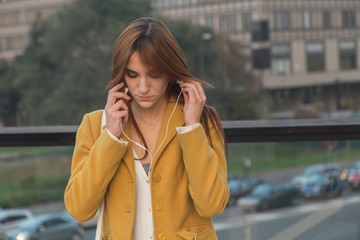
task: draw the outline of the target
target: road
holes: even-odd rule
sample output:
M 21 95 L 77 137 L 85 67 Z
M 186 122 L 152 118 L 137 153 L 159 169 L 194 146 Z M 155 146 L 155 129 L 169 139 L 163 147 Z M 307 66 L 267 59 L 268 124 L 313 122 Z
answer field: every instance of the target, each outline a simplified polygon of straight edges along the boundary
M 243 214 L 238 207 L 232 207 L 227 209 L 220 215 L 214 218 L 214 224 L 219 240 L 295 240 L 340 240 L 344 239 L 349 240 L 360 240 L 360 193 L 349 193 L 346 197 L 328 200 L 314 201 L 305 201 L 298 206 L 284 208 L 258 213 Z M 84 236 L 84 240 L 94 240 L 95 229 L 88 229 Z
M 296 207 L 290 207 L 259 213 L 244 215 L 237 206 L 226 210 L 223 214 L 215 218 L 214 223 L 219 239 L 230 240 L 236 240 L 240 239 L 249 240 L 288 240 L 292 239 L 297 240 L 325 240 L 323 239 L 332 240 L 344 239 L 351 240 L 360 239 L 360 216 L 359 212 L 360 200 L 360 195 L 354 194 L 350 194 L 348 197 L 321 201 L 308 201 Z
M 294 206 L 257 213 L 245 214 L 240 211 L 239 207 L 229 207 L 220 215 L 213 219 L 215 229 L 220 240 L 309 240 L 336 240 L 340 239 L 353 240 L 360 240 L 360 191 L 349 192 L 342 197 L 329 200 L 309 200 L 301 202 L 298 206 Z M 269 174 L 261 177 L 267 182 L 272 183 L 288 181 L 302 169 L 297 170 L 283 171 Z M 57 203 L 50 205 L 42 205 L 31 209 L 35 214 L 39 214 L 47 212 L 62 211 L 65 209 L 63 203 Z M 86 230 L 83 240 L 93 240 L 95 235 L 95 228 L 91 228 Z

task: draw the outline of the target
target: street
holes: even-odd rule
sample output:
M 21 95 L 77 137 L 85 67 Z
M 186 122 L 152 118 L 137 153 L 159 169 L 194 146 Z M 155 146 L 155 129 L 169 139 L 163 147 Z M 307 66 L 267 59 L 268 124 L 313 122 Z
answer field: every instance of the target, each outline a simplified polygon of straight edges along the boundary
M 227 209 L 220 215 L 214 218 L 214 224 L 219 240 L 288 240 L 292 239 L 297 240 L 325 240 L 337 240 L 341 239 L 352 240 L 360 240 L 360 216 L 359 212 L 360 206 L 360 194 L 356 193 L 350 193 L 347 197 L 341 198 L 317 201 L 305 201 L 298 206 L 272 210 L 259 213 L 243 214 L 238 207 L 232 207 Z M 84 240 L 93 240 L 95 235 L 95 227 L 87 230 L 84 236 Z
M 214 223 L 219 239 L 230 240 L 236 240 L 240 239 L 249 240 L 261 240 L 265 239 L 274 240 L 287 240 L 291 239 L 298 240 L 321 240 L 325 239 L 329 240 L 348 239 L 360 239 L 360 230 L 359 226 L 360 220 L 359 210 L 360 202 L 360 195 L 350 193 L 349 197 L 319 201 L 307 201 L 298 206 L 279 209 L 259 213 L 243 214 L 238 207 L 227 209 L 219 216 L 215 218 Z

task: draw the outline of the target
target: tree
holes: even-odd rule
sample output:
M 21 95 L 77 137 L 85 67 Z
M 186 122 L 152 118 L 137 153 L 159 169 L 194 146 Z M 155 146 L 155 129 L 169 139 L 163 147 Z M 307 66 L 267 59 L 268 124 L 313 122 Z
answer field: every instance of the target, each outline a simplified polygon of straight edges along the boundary
M 113 46 L 116 39 L 129 22 L 139 17 L 151 15 L 151 0 L 109 0 L 105 1 L 95 0 L 75 0 L 45 22 L 36 22 L 30 37 L 31 41 L 24 54 L 14 60 L 9 76 L 12 80 L 11 89 L 17 89 L 11 95 L 18 94 L 17 113 L 19 125 L 79 124 L 84 113 L 104 107 L 106 99 L 105 87 L 111 77 L 111 70 Z M 214 34 L 211 29 L 192 25 L 183 21 L 172 21 L 156 15 L 155 17 L 162 19 L 173 33 L 183 50 L 191 71 L 195 76 L 200 77 L 199 54 L 203 54 L 207 80 L 217 88 L 207 90 L 209 104 L 216 105 L 224 119 L 255 117 L 251 103 L 257 102 L 249 100 L 253 95 L 244 98 L 245 94 L 240 94 L 233 86 L 243 86 L 252 77 L 243 70 L 244 65 L 242 57 L 239 52 L 240 47 L 232 42 Z M 199 40 L 203 33 L 210 33 L 214 37 L 209 41 L 203 42 Z M 237 114 L 239 106 L 248 106 L 243 108 L 246 114 L 241 115 Z M 200 52 L 201 43 L 206 51 Z
M 170 20 L 161 16 L 158 16 L 170 29 L 182 48 L 191 72 L 200 79 L 202 78 L 200 71 L 201 68 L 199 59 L 203 53 L 205 73 L 205 80 L 213 85 L 214 89 L 206 89 L 207 101 L 210 105 L 214 105 L 221 115 L 222 119 L 231 120 L 258 119 L 260 115 L 260 97 L 257 79 L 246 69 L 247 59 L 240 53 L 241 44 L 223 36 L 214 33 L 212 29 L 206 27 L 191 25 L 187 22 Z M 204 34 L 208 34 L 212 37 L 206 41 L 200 39 Z
M 10 67 L 6 61 L 2 60 L 0 63 L 0 86 L 1 84 L 0 93 L 0 125 L 2 124 L 7 126 L 11 126 L 16 124 L 16 114 L 18 106 L 20 99 L 20 95 L 16 89 L 12 87 L 10 75 Z
M 105 94 L 105 87 L 111 76 L 111 66 L 113 46 L 118 35 L 131 20 L 146 15 L 150 12 L 150 0 L 111 0 L 105 1 L 95 0 L 91 1 L 81 0 L 75 0 L 45 22 L 37 22 L 34 26 L 31 36 L 31 42 L 23 56 L 18 57 L 13 64 L 14 72 L 14 87 L 20 91 L 21 97 L 19 112 L 23 125 L 46 124 L 78 124 L 84 113 L 104 106 Z

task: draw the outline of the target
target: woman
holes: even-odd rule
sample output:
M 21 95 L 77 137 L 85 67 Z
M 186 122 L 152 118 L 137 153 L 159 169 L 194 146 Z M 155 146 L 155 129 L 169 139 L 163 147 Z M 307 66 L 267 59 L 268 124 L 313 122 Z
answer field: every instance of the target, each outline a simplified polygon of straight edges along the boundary
M 159 21 L 151 18 L 140 18 L 131 23 L 122 33 L 115 43 L 113 59 L 113 70 L 105 111 L 100 110 L 85 115 L 77 133 L 70 180 L 65 191 L 65 202 L 68 212 L 78 221 L 86 221 L 93 217 L 104 199 L 104 206 L 102 239 L 142 239 L 217 239 L 211 218 L 221 213 L 225 207 L 229 196 L 226 163 L 224 151 L 225 145 L 224 132 L 219 118 L 214 109 L 205 104 L 206 97 L 202 87 L 203 82 L 194 78 L 190 73 L 179 45 L 165 25 Z

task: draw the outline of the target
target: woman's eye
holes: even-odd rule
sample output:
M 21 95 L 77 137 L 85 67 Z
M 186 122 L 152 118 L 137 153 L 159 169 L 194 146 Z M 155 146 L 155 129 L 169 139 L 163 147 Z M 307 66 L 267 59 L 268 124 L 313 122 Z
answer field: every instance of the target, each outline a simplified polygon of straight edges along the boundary
M 162 72 L 156 72 L 158 71 L 149 73 L 149 76 L 153 78 L 160 78 L 162 74 L 160 73 Z
M 139 75 L 136 73 L 131 71 L 127 71 L 127 73 L 126 73 L 128 77 L 133 78 L 135 78 Z

